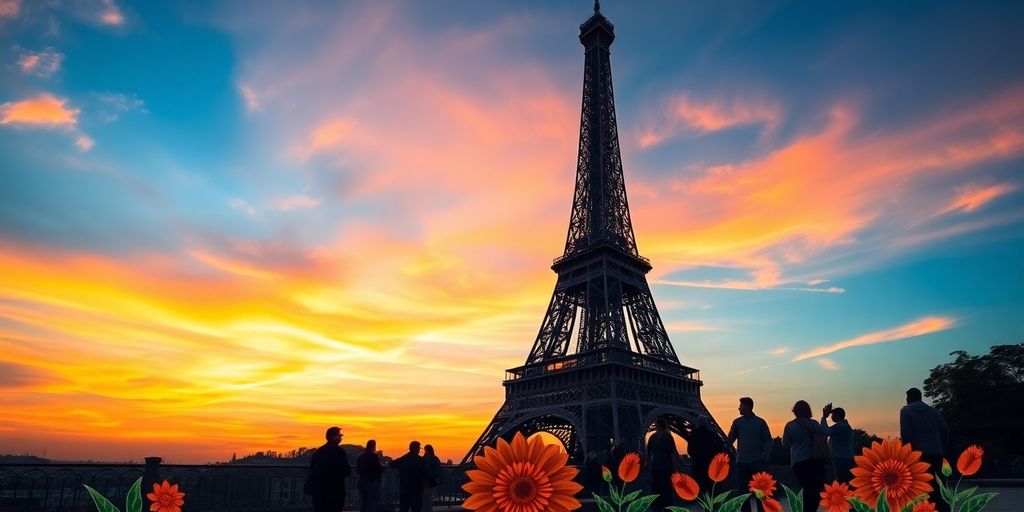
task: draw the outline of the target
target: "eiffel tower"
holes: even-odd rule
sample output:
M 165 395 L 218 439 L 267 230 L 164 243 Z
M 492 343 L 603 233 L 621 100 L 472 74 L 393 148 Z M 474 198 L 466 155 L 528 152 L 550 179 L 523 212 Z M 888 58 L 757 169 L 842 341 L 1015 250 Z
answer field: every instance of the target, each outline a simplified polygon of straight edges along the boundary
M 550 267 L 559 277 L 534 345 L 523 366 L 506 370 L 504 403 L 462 461 L 464 465 L 499 438 L 509 439 L 517 430 L 527 436 L 542 431 L 556 436 L 573 456 L 618 445 L 629 451 L 643 451 L 645 434 L 652 430 L 656 418 L 665 418 L 674 432 L 687 438 L 698 416 L 706 416 L 709 427 L 724 439 L 722 431 L 701 401 L 699 370 L 680 364 L 655 305 L 645 276 L 652 268 L 649 260 L 639 255 L 628 208 L 616 122 L 609 49 L 614 39 L 614 27 L 600 12 L 599 2 L 595 2 L 594 14 L 580 26 L 580 42 L 586 47 L 578 160 L 574 197 L 564 252 Z

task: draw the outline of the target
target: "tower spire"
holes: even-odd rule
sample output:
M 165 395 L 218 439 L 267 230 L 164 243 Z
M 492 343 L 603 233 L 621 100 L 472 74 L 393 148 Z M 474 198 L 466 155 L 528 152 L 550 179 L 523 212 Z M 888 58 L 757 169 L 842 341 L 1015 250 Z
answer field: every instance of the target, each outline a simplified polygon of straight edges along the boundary
M 599 0 L 595 0 L 594 5 L 594 13 L 597 14 L 600 12 L 600 4 Z

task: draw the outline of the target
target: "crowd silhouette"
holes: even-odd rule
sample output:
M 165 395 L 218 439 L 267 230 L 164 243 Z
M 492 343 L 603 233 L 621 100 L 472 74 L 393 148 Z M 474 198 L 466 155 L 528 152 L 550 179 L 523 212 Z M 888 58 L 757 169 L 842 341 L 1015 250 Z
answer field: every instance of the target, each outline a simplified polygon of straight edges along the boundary
M 814 419 L 811 406 L 807 401 L 797 400 L 791 410 L 794 419 L 785 424 L 781 438 L 782 446 L 789 451 L 790 466 L 804 497 L 803 512 L 818 511 L 821 492 L 830 476 L 840 483 L 850 483 L 854 464 L 853 432 L 845 410 L 830 403 L 824 406 L 819 420 Z M 769 462 L 774 440 L 766 421 L 754 413 L 754 399 L 742 396 L 738 406 L 739 416 L 733 420 L 724 441 L 714 430 L 710 418 L 697 416 L 686 434 L 689 471 L 703 490 L 710 487 L 708 470 L 714 457 L 735 447 L 735 482 L 742 493 L 754 474 L 773 471 Z M 341 512 L 346 499 L 346 479 L 352 473 L 347 454 L 340 446 L 343 434 L 337 426 L 326 429 L 326 442 L 314 452 L 304 491 L 311 495 L 315 512 Z M 430 512 L 436 491 L 441 479 L 441 463 L 430 444 L 421 447 L 420 441 L 411 441 L 406 453 L 388 464 L 398 473 L 399 512 Z M 921 390 L 913 387 L 906 392 L 906 405 L 900 410 L 900 439 L 923 453 L 921 460 L 929 464 L 929 473 L 939 472 L 949 441 L 949 431 L 940 413 L 921 401 Z M 658 497 L 652 504 L 651 511 L 660 511 L 675 503 L 671 475 L 684 467 L 667 420 L 659 417 L 646 444 L 646 466 L 650 472 L 650 492 Z M 384 470 L 375 440 L 370 439 L 357 459 L 355 467 L 360 512 L 376 512 L 380 505 L 382 474 Z M 616 467 L 627 451 L 617 443 L 611 449 L 577 454 L 580 482 L 586 490 L 584 496 L 599 490 L 602 483 L 602 465 Z M 742 505 L 743 512 L 759 512 L 759 501 L 752 498 Z M 931 500 L 942 512 L 948 512 L 945 502 L 934 495 Z

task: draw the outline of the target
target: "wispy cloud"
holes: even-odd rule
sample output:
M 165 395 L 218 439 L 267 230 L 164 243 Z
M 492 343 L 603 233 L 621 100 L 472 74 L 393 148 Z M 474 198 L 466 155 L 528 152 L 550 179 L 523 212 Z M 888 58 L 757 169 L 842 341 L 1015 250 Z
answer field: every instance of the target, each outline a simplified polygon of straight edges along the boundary
M 667 100 L 661 114 L 652 118 L 648 125 L 640 130 L 639 143 L 642 148 L 651 147 L 667 139 L 683 133 L 703 133 L 714 132 L 745 125 L 762 125 L 765 134 L 773 132 L 784 117 L 779 103 L 768 100 L 753 100 L 749 98 L 741 98 L 702 100 L 695 99 L 688 93 L 679 93 Z
M 65 55 L 51 47 L 48 47 L 41 51 L 35 52 L 24 50 L 18 58 L 18 67 L 24 73 L 36 76 L 42 78 L 46 78 L 51 76 L 59 71 Z
M 789 347 L 778 347 L 780 348 L 773 349 L 771 352 L 772 355 L 782 355 L 786 354 L 789 350 Z
M 134 112 L 148 113 L 144 101 L 137 94 L 113 93 L 101 93 L 97 96 L 101 106 L 97 115 L 102 121 L 107 123 L 117 121 L 123 113 Z
M 314 208 L 320 205 L 321 201 L 317 199 L 304 195 L 294 195 L 275 199 L 270 203 L 270 207 L 282 211 L 290 211 L 298 209 L 305 209 Z
M 263 109 L 262 108 L 259 97 L 252 87 L 243 84 L 238 87 L 239 91 L 243 98 L 246 108 L 249 113 L 257 112 Z
M 665 280 L 653 280 L 653 283 L 672 286 L 700 288 L 737 290 L 758 291 L 791 291 L 821 293 L 841 294 L 845 292 L 843 288 L 832 286 L 826 288 L 777 285 L 760 285 L 756 281 L 736 280 L 712 281 L 711 280 L 695 281 Z
M 244 200 L 239 198 L 233 198 L 229 200 L 228 205 L 233 209 L 238 210 L 244 213 L 248 216 L 255 216 L 257 212 L 254 207 Z
M 873 332 L 824 346 L 818 347 L 796 355 L 791 361 L 798 361 L 818 357 L 854 347 L 871 345 L 903 340 L 949 329 L 956 325 L 956 319 L 950 317 L 930 316 L 890 329 Z
M 996 199 L 1014 191 L 1018 188 L 1012 184 L 1005 183 L 991 185 L 971 184 L 961 187 L 956 190 L 957 195 L 940 213 L 946 213 L 956 211 L 967 213 L 973 212 Z
M 125 23 L 125 19 L 121 10 L 113 0 L 103 0 L 101 9 L 99 13 L 99 19 L 102 24 L 113 26 L 120 26 Z
M 818 357 L 820 358 L 815 359 L 816 363 L 821 367 L 825 369 L 833 371 L 837 371 L 840 369 L 839 365 L 830 359 L 824 358 Z

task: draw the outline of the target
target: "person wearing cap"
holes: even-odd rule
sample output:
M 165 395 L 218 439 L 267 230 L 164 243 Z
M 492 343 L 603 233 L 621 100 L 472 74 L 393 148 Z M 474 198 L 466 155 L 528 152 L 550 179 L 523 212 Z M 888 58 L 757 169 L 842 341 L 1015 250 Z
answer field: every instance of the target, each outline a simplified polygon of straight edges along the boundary
M 346 477 L 350 475 L 351 470 L 346 452 L 339 446 L 343 435 L 340 427 L 333 426 L 327 429 L 325 436 L 326 442 L 315 451 L 311 461 L 309 478 L 307 482 L 307 492 L 312 495 L 314 512 L 339 512 L 343 510 L 346 497 Z

